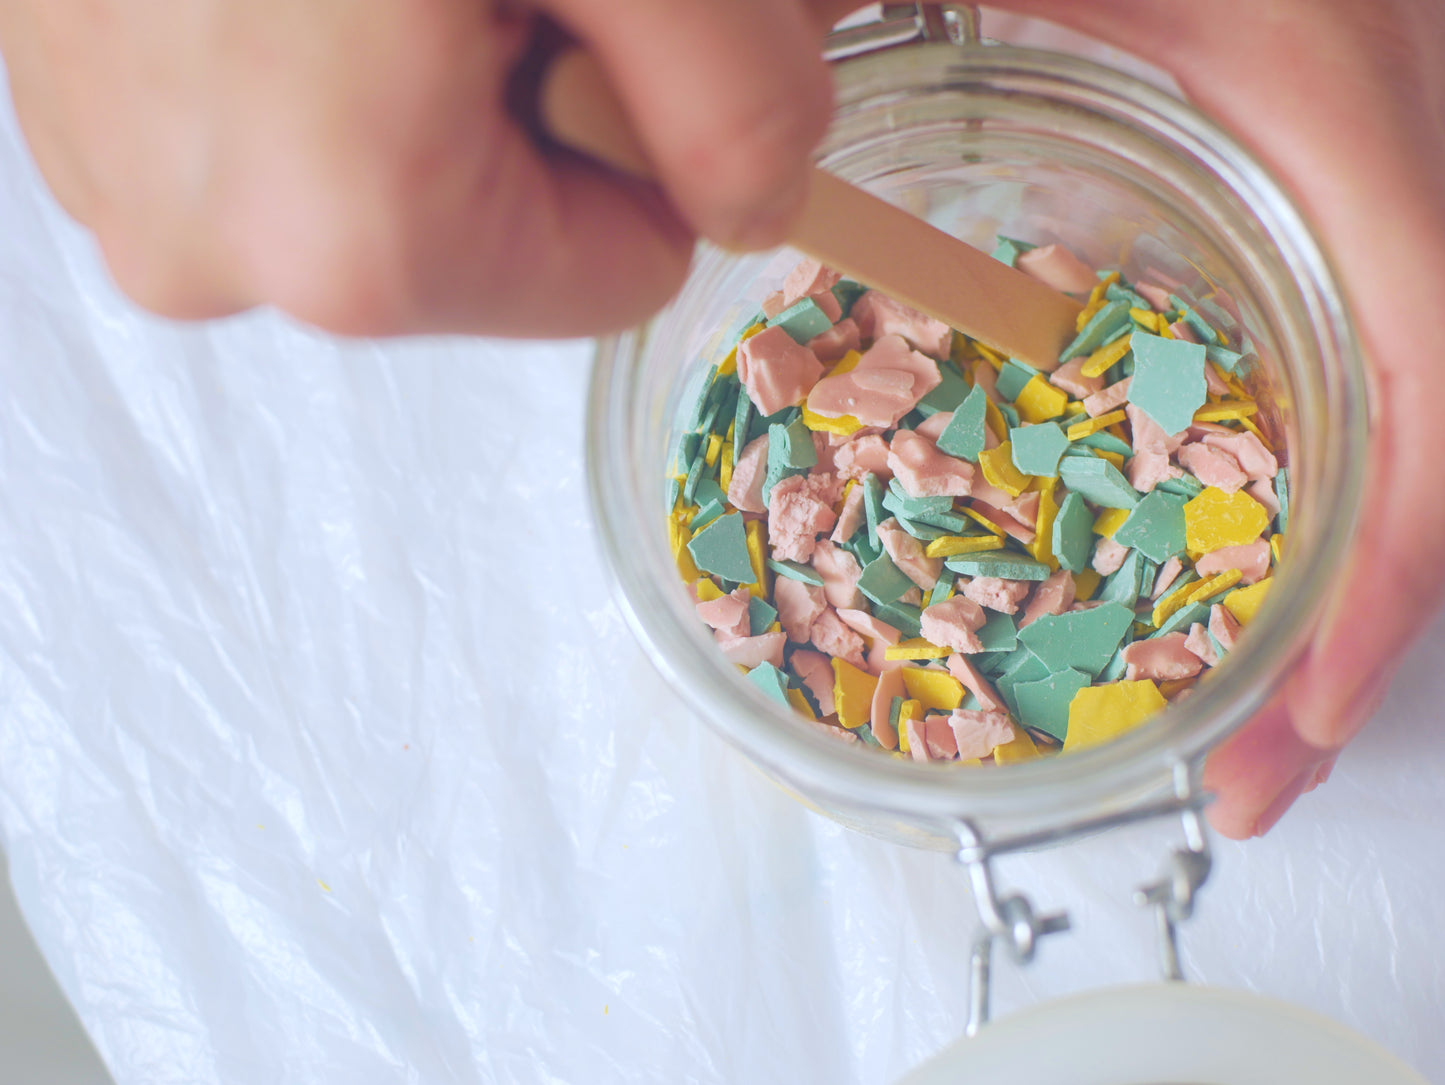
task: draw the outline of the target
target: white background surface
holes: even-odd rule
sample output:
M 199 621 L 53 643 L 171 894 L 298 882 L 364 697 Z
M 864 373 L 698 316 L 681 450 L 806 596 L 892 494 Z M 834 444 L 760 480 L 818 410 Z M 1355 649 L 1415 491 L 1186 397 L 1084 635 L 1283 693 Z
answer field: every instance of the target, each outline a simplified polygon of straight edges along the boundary
M 963 876 L 942 856 L 908 852 L 847 833 L 792 803 L 695 723 L 651 670 L 611 604 L 586 510 L 580 456 L 587 345 L 443 341 L 345 346 L 261 315 L 204 328 L 172 328 L 135 314 L 112 293 L 88 243 L 42 194 L 8 114 L 0 131 L 0 822 L 17 895 L 46 956 L 119 1082 L 890 1081 L 962 1030 L 972 913 Z M 1435 1080 L 1445 1080 L 1445 973 L 1437 915 L 1445 864 L 1435 825 L 1445 746 L 1437 706 L 1445 693 L 1445 625 L 1436 623 L 1368 733 L 1343 758 L 1334 778 L 1261 842 L 1218 846 L 1218 868 L 1183 939 L 1190 974 L 1298 1002 L 1364 1030 Z M 1027 974 L 1000 967 L 1000 1006 L 1153 974 L 1150 922 L 1128 902 L 1132 887 L 1153 876 L 1173 832 L 1147 828 L 1004 864 L 1004 882 L 1073 912 L 1075 933 L 1048 942 Z

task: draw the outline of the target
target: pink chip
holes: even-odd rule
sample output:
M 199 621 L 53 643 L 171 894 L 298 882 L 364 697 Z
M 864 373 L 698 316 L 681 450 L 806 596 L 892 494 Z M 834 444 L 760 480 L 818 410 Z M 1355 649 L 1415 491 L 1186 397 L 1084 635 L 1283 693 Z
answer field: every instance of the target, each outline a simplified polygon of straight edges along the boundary
M 916 761 L 923 762 L 930 760 L 930 755 L 926 738 L 926 724 L 922 719 L 910 718 L 906 721 L 905 728 L 911 757 Z
M 808 340 L 807 348 L 822 362 L 832 362 L 841 359 L 850 351 L 858 350 L 861 345 L 861 336 L 856 322 L 849 318 L 837 322 L 832 327 Z
M 778 632 L 727 640 L 719 639 L 718 643 L 724 656 L 732 663 L 751 669 L 766 661 L 781 669 L 786 638 L 785 633 Z
M 856 484 L 846 495 L 842 508 L 839 513 L 837 523 L 830 538 L 835 543 L 846 543 L 865 522 L 866 516 L 864 505 L 864 487 Z
M 1132 431 L 1132 445 L 1136 453 L 1143 451 L 1170 454 L 1177 451 L 1185 438 L 1185 431 L 1174 435 L 1167 435 L 1157 423 L 1135 404 L 1130 403 L 1125 409 Z
M 895 518 L 891 517 L 878 525 L 877 531 L 880 541 L 894 564 L 922 590 L 931 590 L 942 571 L 943 559 L 927 557 L 922 543 L 904 530 Z
M 1015 267 L 1048 286 L 1063 293 L 1089 293 L 1099 282 L 1097 275 L 1070 250 L 1058 243 L 1034 248 L 1018 255 L 1015 261 Z
M 1230 388 L 1212 362 L 1206 362 L 1205 369 L 1207 393 L 1223 397 L 1228 396 L 1230 392 Z
M 841 304 L 831 290 L 824 290 L 807 295 L 809 299 L 813 302 L 817 309 L 825 315 L 830 322 L 837 323 L 842 315 Z
M 1271 552 L 1267 541 L 1260 539 L 1252 543 L 1215 550 L 1200 557 L 1195 567 L 1201 577 L 1213 576 L 1231 569 L 1239 569 L 1242 574 L 1241 583 L 1248 585 L 1256 583 L 1270 572 Z
M 1147 300 L 1156 312 L 1163 312 L 1174 308 L 1170 299 L 1170 290 L 1149 282 L 1135 282 L 1134 290 Z
M 797 344 L 782 326 L 772 326 L 744 341 L 738 346 L 737 359 L 738 374 L 759 414 L 769 415 L 804 400 L 824 372 L 824 368 L 808 348 Z
M 834 456 L 834 463 L 840 477 L 847 479 L 861 479 L 866 474 L 872 473 L 885 483 L 893 477 L 888 465 L 889 445 L 882 437 L 875 433 L 854 438 L 836 449 Z
M 749 442 L 744 448 L 734 469 L 727 492 L 727 501 L 741 511 L 749 513 L 764 513 L 768 510 L 762 499 L 762 488 L 767 470 L 768 436 L 764 434 Z
M 789 658 L 790 666 L 817 702 L 823 715 L 834 713 L 834 695 L 835 675 L 829 659 L 821 653 L 807 649 L 795 649 Z
M 972 654 L 983 651 L 977 632 L 984 624 L 987 617 L 980 605 L 964 596 L 955 596 L 947 600 L 933 605 L 922 611 L 921 630 L 923 638 L 935 645 L 952 648 L 956 652 Z
M 782 291 L 782 300 L 783 308 L 787 308 L 803 298 L 814 295 L 823 291 L 828 291 L 842 279 L 841 274 L 823 265 L 815 259 L 808 258 L 795 265 L 784 280 Z
M 833 608 L 829 607 L 814 622 L 811 631 L 812 644 L 821 652 L 844 660 L 860 668 L 865 667 L 863 638 L 842 622 Z
M 947 760 L 955 758 L 958 753 L 957 741 L 950 723 L 950 715 L 930 714 L 924 720 L 925 726 L 924 733 L 928 748 L 930 759 Z
M 1040 583 L 1017 625 L 1019 629 L 1046 615 L 1058 615 L 1067 612 L 1075 601 L 1076 589 L 1072 573 L 1062 567 Z
M 870 727 L 873 735 L 884 749 L 897 749 L 898 739 L 896 729 L 890 721 L 893 698 L 905 696 L 905 687 L 901 669 L 885 670 L 880 674 L 870 708 Z
M 951 675 L 963 684 L 976 698 L 984 711 L 1002 711 L 1006 706 L 994 689 L 983 677 L 971 661 L 961 654 L 948 656 L 947 668 Z
M 969 760 L 991 756 L 996 747 L 1007 743 L 1017 737 L 1017 730 L 1006 712 L 1001 710 L 977 710 L 955 709 L 949 718 L 949 722 L 960 759 Z
M 1125 472 L 1127 479 L 1132 487 L 1141 493 L 1149 493 L 1161 482 L 1181 477 L 1184 471 L 1170 463 L 1168 453 L 1149 450 L 1138 451 L 1127 463 Z
M 1157 681 L 1167 681 L 1193 677 L 1199 673 L 1203 666 L 1201 659 L 1186 648 L 1186 634 L 1175 632 L 1160 637 L 1132 642 L 1123 649 L 1122 656 L 1126 666 L 1126 677 L 1129 681 L 1149 679 Z
M 761 308 L 764 317 L 770 321 L 786 308 L 785 295 L 781 289 L 767 296 L 762 303 Z
M 1076 357 L 1061 366 L 1047 377 L 1050 383 L 1077 399 L 1083 400 L 1092 395 L 1099 394 L 1104 387 L 1104 377 L 1084 377 L 1080 371 L 1088 359 L 1084 357 Z
M 975 499 L 970 501 L 970 507 L 1000 527 L 1011 537 L 1026 545 L 1032 544 L 1037 533 L 1032 523 L 1025 523 L 1001 508 L 984 501 Z M 1037 505 L 1035 505 L 1035 523 Z
M 1209 638 L 1208 632 L 1203 624 L 1197 622 L 1192 624 L 1184 644 L 1185 648 L 1200 659 L 1206 666 L 1211 667 L 1217 666 L 1219 661 L 1218 656 Z
M 696 604 L 697 613 L 704 622 L 717 632 L 720 638 L 731 640 L 748 637 L 750 633 L 749 607 L 750 593 L 746 587 L 739 587 L 731 593 L 709 601 Z
M 1231 432 L 1223 434 L 1211 432 L 1204 435 L 1201 439 L 1203 443 L 1226 452 L 1236 461 L 1240 469 L 1253 481 L 1268 482 L 1274 478 L 1278 470 L 1278 459 L 1266 448 L 1261 440 L 1252 432 Z
M 862 597 L 856 587 L 863 571 L 857 560 L 851 553 L 836 546 L 827 540 L 818 540 L 812 560 L 813 569 L 822 577 L 824 583 L 822 589 L 829 604 L 835 607 L 852 608 L 862 606 Z
M 1281 508 L 1278 497 L 1270 481 L 1255 481 L 1246 488 L 1246 492 L 1266 508 L 1272 518 L 1279 515 Z
M 968 462 L 942 453 L 927 439 L 910 430 L 900 428 L 895 433 L 889 446 L 888 467 L 910 497 L 945 496 L 966 496 L 970 493 L 975 469 Z
M 913 432 L 935 444 L 952 419 L 954 413 L 940 411 L 934 413 L 915 427 Z
M 851 628 L 862 635 L 889 645 L 897 643 L 901 638 L 901 632 L 892 626 L 883 622 L 864 610 L 849 608 L 838 608 L 837 612 L 840 619 Z
M 1102 576 L 1107 576 L 1117 571 L 1122 565 L 1128 553 L 1129 548 L 1123 546 L 1111 538 L 1101 537 L 1096 543 L 1091 564 L 1093 569 Z
M 1006 614 L 1015 614 L 1032 587 L 1032 581 L 1010 580 L 987 576 L 972 578 L 963 588 L 961 593 L 981 606 Z
M 831 374 L 816 382 L 807 396 L 808 409 L 821 416 L 835 418 L 849 415 L 870 426 L 892 427 L 928 393 L 942 381 L 937 362 L 913 349 L 898 335 L 885 335 L 864 353 L 857 366 L 844 374 Z
M 819 533 L 831 531 L 837 520 L 827 496 L 836 487 L 832 476 L 826 475 L 796 475 L 785 478 L 775 484 L 769 497 L 768 516 L 768 537 L 775 559 L 808 562 L 813 554 Z
M 789 640 L 800 644 L 809 642 L 812 624 L 823 612 L 827 605 L 823 589 L 780 575 L 774 580 L 774 600 L 778 613 L 778 618 Z
M 1201 340 L 1193 327 L 1184 320 L 1180 320 L 1170 324 L 1170 330 L 1175 339 L 1195 344 L 1199 344 Z
M 1127 402 L 1127 397 L 1132 377 L 1128 377 L 1104 388 L 1100 391 L 1086 397 L 1082 402 L 1087 413 L 1091 418 L 1098 417 L 1119 409 Z
M 1240 625 L 1236 618 L 1221 604 L 1214 604 L 1210 610 L 1209 632 L 1223 649 L 1227 652 L 1234 649 L 1240 629 Z
M 1236 460 L 1227 452 L 1202 442 L 1192 442 L 1182 445 L 1178 452 L 1178 462 L 1205 485 L 1214 487 L 1232 494 L 1242 488 L 1248 479 Z
M 1151 592 L 1151 597 L 1156 600 L 1160 599 L 1169 589 L 1182 571 L 1183 565 L 1179 557 L 1175 556 L 1169 558 L 1158 571 Z
M 908 342 L 913 348 L 935 359 L 942 360 L 949 358 L 952 341 L 952 333 L 948 325 L 925 315 L 875 290 L 869 290 L 857 299 L 849 316 L 857 321 L 864 338 L 876 340 L 888 335 L 898 335 Z

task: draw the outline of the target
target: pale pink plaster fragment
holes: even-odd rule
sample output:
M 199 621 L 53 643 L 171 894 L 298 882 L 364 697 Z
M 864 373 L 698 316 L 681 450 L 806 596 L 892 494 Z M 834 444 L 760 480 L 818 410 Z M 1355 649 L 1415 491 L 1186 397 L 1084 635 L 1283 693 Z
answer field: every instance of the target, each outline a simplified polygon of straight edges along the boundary
M 922 590 L 931 590 L 942 571 L 943 559 L 927 557 L 922 543 L 904 530 L 892 516 L 878 525 L 878 533 L 881 544 L 895 565 Z
M 910 497 L 941 496 L 966 496 L 970 493 L 974 476 L 973 466 L 966 461 L 941 453 L 929 440 L 910 430 L 898 429 L 889 445 L 888 467 Z
M 1011 741 L 1017 737 L 1017 730 L 1006 711 L 1000 710 L 954 709 L 948 719 L 954 737 L 959 759 L 968 760 L 991 756 L 994 749 Z
M 1203 666 L 1203 661 L 1186 647 L 1186 634 L 1178 631 L 1159 637 L 1135 641 L 1123 648 L 1122 657 L 1126 665 L 1126 679 L 1130 681 L 1141 680 L 1169 681 L 1197 676 Z
M 876 340 L 888 335 L 897 335 L 905 340 L 916 350 L 938 360 L 949 358 L 952 341 L 952 332 L 948 325 L 913 309 L 878 291 L 869 290 L 858 298 L 849 315 L 856 320 L 865 339 Z
M 921 632 L 924 639 L 941 647 L 948 647 L 959 653 L 974 654 L 983 650 L 976 631 L 983 626 L 987 617 L 980 605 L 964 596 L 956 596 L 922 610 Z
M 983 576 L 970 579 L 961 589 L 963 595 L 984 607 L 1010 615 L 1015 614 L 1032 587 L 1032 582 Z
M 1213 576 L 1231 569 L 1239 569 L 1242 573 L 1241 584 L 1252 585 L 1269 574 L 1272 554 L 1268 543 L 1263 538 L 1247 544 L 1223 548 L 1204 554 L 1196 563 L 1196 569 L 1201 577 Z
M 780 326 L 773 326 L 743 341 L 737 349 L 738 376 L 761 415 L 770 415 L 804 400 L 823 374 L 824 368 L 808 348 L 799 344 Z

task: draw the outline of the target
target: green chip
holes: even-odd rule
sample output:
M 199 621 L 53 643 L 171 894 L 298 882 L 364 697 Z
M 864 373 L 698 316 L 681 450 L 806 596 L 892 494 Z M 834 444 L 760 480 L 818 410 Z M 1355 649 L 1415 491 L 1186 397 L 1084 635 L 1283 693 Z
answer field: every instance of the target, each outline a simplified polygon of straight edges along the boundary
M 1017 257 L 1035 247 L 1031 244 L 1006 237 L 1002 235 L 996 235 L 996 248 L 991 253 L 992 257 L 1006 264 L 1011 267 L 1015 266 Z
M 1107 663 L 1117 649 L 1134 618 L 1133 610 L 1119 603 L 1105 603 L 1090 609 L 1040 617 L 1018 632 L 1019 638 L 1054 673 L 1071 668 L 1096 676 Z
M 903 637 L 912 639 L 919 636 L 921 631 L 921 609 L 915 605 L 896 602 L 886 604 L 877 602 L 872 609 L 875 617 L 899 630 Z
M 940 363 L 938 368 L 942 382 L 920 400 L 916 409 L 927 417 L 942 411 L 954 411 L 964 402 L 970 391 L 969 384 L 951 363 Z
M 1203 624 L 1208 623 L 1211 608 L 1209 603 L 1201 602 L 1187 605 L 1179 609 L 1172 615 L 1154 632 L 1150 634 L 1150 639 L 1158 638 L 1177 631 L 1186 631 L 1196 622 Z
M 783 559 L 767 558 L 767 566 L 779 575 L 817 587 L 823 586 L 824 581 L 821 575 L 809 565 Z
M 769 437 L 766 475 L 762 488 L 762 497 L 765 504 L 769 501 L 773 487 L 784 478 L 791 475 L 804 474 L 817 463 L 816 451 L 811 434 L 801 418 L 797 417 L 787 424 L 777 423 L 770 424 L 768 430 Z
M 1278 529 L 1279 533 L 1283 534 L 1287 531 L 1290 507 L 1290 493 L 1288 471 L 1286 467 L 1280 467 L 1274 479 L 1274 490 L 1280 505 L 1280 511 L 1277 517 Z
M 1087 568 L 1095 537 L 1092 530 L 1094 517 L 1087 507 L 1084 500 L 1078 493 L 1070 492 L 1064 498 L 1055 517 L 1052 532 L 1052 545 L 1054 553 L 1062 567 L 1074 574 Z
M 1189 499 L 1181 495 L 1155 489 L 1142 498 L 1115 532 L 1113 538 L 1121 545 L 1135 549 L 1156 563 L 1161 563 L 1174 556 L 1184 554 L 1186 542 L 1186 528 L 1184 508 Z
M 1025 474 L 1046 477 L 1056 475 L 1060 459 L 1070 443 L 1063 429 L 1056 422 L 1046 422 L 1036 425 L 1026 425 L 1010 431 L 1011 454 L 1015 466 Z
M 1000 550 L 958 555 L 945 560 L 945 565 L 951 571 L 970 576 L 993 577 L 1005 579 L 1039 581 L 1047 579 L 1051 571 L 1048 565 L 1011 551 Z
M 1091 353 L 1119 334 L 1120 330 L 1132 327 L 1132 321 L 1129 315 L 1130 303 L 1126 300 L 1109 301 L 1089 320 L 1060 356 L 1060 362 L 1066 362 L 1079 355 Z
M 747 547 L 742 513 L 731 513 L 713 521 L 692 538 L 687 545 L 694 562 L 700 570 L 739 584 L 753 583 L 755 577 Z
M 735 407 L 732 444 L 730 453 L 731 457 L 731 466 L 735 468 L 749 440 L 748 434 L 754 411 L 750 396 L 745 392 L 739 396 Z
M 1203 492 L 1204 486 L 1193 475 L 1186 473 L 1177 478 L 1163 480 L 1157 484 L 1156 489 L 1169 493 L 1183 496 L 1187 499 L 1197 496 Z
M 1037 681 L 1017 683 L 1013 688 L 1019 718 L 1027 726 L 1041 730 L 1062 742 L 1067 734 L 1070 704 L 1077 692 L 1091 684 L 1090 676 L 1074 669 L 1065 669 Z
M 1012 616 L 999 612 L 990 612 L 982 627 L 976 633 L 982 645 L 983 652 L 988 653 L 1013 651 L 1017 645 L 1017 630 Z
M 1080 438 L 1072 443 L 1073 447 L 1081 446 L 1131 457 L 1134 453 L 1131 445 L 1112 434 L 1104 431 L 1100 431 Z
M 769 326 L 781 326 L 795 342 L 805 346 L 809 340 L 833 327 L 833 322 L 812 298 L 805 297 L 781 312 L 769 321 Z
M 863 488 L 866 526 L 868 543 L 875 551 L 881 547 L 877 531 L 880 523 L 887 519 L 882 506 L 883 487 L 877 476 L 871 473 L 866 473 L 860 483 Z
M 999 395 L 1012 403 L 1032 378 L 1038 375 L 1038 371 L 1027 365 L 1010 358 L 1003 365 L 998 375 L 996 389 Z
M 1096 456 L 1067 456 L 1060 461 L 1059 477 L 1067 488 L 1097 505 L 1110 508 L 1133 509 L 1139 501 L 1139 494 L 1113 464 Z
M 841 319 L 847 317 L 857 299 L 867 292 L 868 288 L 862 284 L 848 279 L 842 279 L 832 287 L 832 292 L 841 305 Z
M 884 605 L 894 603 L 910 589 L 915 586 L 910 578 L 899 569 L 886 554 L 882 554 L 863 569 L 857 584 L 858 590 L 876 604 Z
M 1118 603 L 1128 607 L 1132 610 L 1142 590 L 1144 569 L 1147 562 L 1138 551 L 1130 550 L 1117 570 L 1108 577 L 1096 597 L 1099 601 Z
M 762 598 L 750 595 L 748 604 L 749 620 L 749 628 L 752 635 L 760 635 L 777 619 L 777 610 Z
M 1127 400 L 1141 409 L 1170 436 L 1189 429 L 1195 412 L 1207 402 L 1207 385 L 1204 373 L 1205 349 L 1202 345 L 1181 340 L 1164 338 L 1141 330 L 1135 333 L 1131 343 L 1135 366 Z
M 975 463 L 986 444 L 985 432 L 987 396 L 982 387 L 976 384 L 957 409 L 936 442 L 938 449 L 947 454 Z
M 772 699 L 785 706 L 790 705 L 787 694 L 788 684 L 786 676 L 771 663 L 764 661 L 746 674 L 747 681 L 762 691 Z

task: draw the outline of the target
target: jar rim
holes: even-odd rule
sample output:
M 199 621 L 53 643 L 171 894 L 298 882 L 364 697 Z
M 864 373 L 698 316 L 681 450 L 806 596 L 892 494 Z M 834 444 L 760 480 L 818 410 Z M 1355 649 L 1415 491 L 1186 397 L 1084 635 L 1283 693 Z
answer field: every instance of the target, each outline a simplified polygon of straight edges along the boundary
M 1190 157 L 1246 203 L 1265 235 L 1276 246 L 1306 313 L 1325 372 L 1324 425 L 1340 439 L 1326 443 L 1311 491 L 1329 495 L 1331 529 L 1313 531 L 1309 546 L 1294 546 L 1250 632 L 1251 651 L 1229 660 L 1229 681 L 1202 683 L 1193 696 L 1162 711 L 1150 724 L 1096 748 L 989 771 L 860 754 L 834 738 L 807 727 L 758 691 L 737 680 L 711 643 L 681 624 L 685 617 L 657 597 L 655 568 L 636 541 L 636 524 L 659 518 L 655 491 L 639 489 L 613 460 L 626 447 L 631 359 L 638 357 L 656 321 L 597 343 L 588 407 L 587 468 L 594 515 L 621 609 L 654 664 L 716 731 L 770 772 L 811 797 L 942 826 L 962 816 L 1014 820 L 1134 802 L 1169 785 L 1175 764 L 1195 762 L 1247 720 L 1275 690 L 1277 676 L 1298 657 L 1323 608 L 1326 588 L 1353 535 L 1363 485 L 1368 417 L 1365 371 L 1351 321 L 1328 259 L 1301 211 L 1267 170 L 1228 133 L 1187 103 L 1131 76 L 1074 56 L 1002 45 L 962 47 L 929 43 L 846 59 L 835 64 L 839 112 L 913 87 L 945 67 L 953 78 L 1062 98 L 1139 126 L 1171 154 Z M 1291 511 L 1291 521 L 1324 522 L 1323 501 Z

